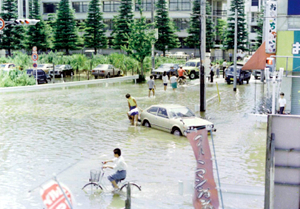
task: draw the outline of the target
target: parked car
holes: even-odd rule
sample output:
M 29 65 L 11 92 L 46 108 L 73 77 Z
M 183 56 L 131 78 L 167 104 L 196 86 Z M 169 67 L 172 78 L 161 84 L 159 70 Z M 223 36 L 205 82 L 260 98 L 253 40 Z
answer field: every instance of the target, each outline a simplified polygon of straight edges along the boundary
M 50 74 L 48 73 L 53 70 L 53 64 L 39 64 L 38 63 L 37 68 L 43 70 L 46 74 Z
M 175 52 L 172 56 L 172 58 L 184 59 L 189 58 L 189 55 L 187 53 L 183 52 Z
M 241 86 L 245 80 L 247 83 L 248 84 L 251 77 L 252 70 L 242 70 L 240 69 L 244 66 L 240 64 L 237 64 L 236 74 L 237 82 L 237 84 L 238 82 Z M 234 65 L 230 65 L 225 71 L 225 81 L 229 84 L 234 81 Z
M 275 58 L 271 57 L 269 57 L 268 59 L 267 57 L 266 64 L 266 68 L 270 69 L 269 70 L 270 76 L 270 78 L 273 78 L 273 76 L 276 70 L 276 62 Z M 255 78 L 256 79 L 260 79 L 261 75 L 261 70 L 255 70 L 254 69 L 253 74 Z M 264 72 L 265 74 L 265 71 Z
M 121 74 L 121 70 L 114 67 L 113 65 L 109 64 L 100 64 L 90 72 L 93 74 L 96 80 L 98 77 L 104 77 L 108 78 L 114 76 L 120 76 Z
M 26 69 L 27 76 L 28 74 L 31 78 L 32 75 L 36 80 L 36 73 L 37 75 L 38 84 L 43 83 L 48 83 L 48 80 L 52 81 L 51 80 L 50 76 L 43 71 L 44 70 L 38 69 L 37 70 L 31 69 Z
M 174 55 L 170 52 L 165 52 L 165 57 L 168 57 L 170 58 Z M 162 52 L 161 57 L 163 57 L 163 53 Z
M 184 64 L 183 68 L 187 73 L 190 79 L 194 79 L 198 77 L 199 77 L 199 73 L 200 61 L 199 59 L 195 59 L 187 61 L 185 65 Z
M 16 68 L 15 64 L 11 63 L 4 63 L 0 64 L 0 70 L 7 71 L 16 69 Z
M 65 78 L 67 75 L 71 75 L 70 76 L 74 75 L 74 72 L 72 66 L 68 65 L 56 65 L 54 69 L 54 73 L 53 72 L 53 70 L 50 70 L 49 73 L 52 78 L 53 76 L 53 74 L 56 76 L 62 76 L 62 74 Z
M 158 78 L 162 78 L 163 73 L 165 72 L 163 71 L 166 71 L 168 76 L 169 76 L 173 73 L 177 74 L 177 69 L 178 71 L 179 65 L 177 64 L 170 63 L 166 63 L 159 66 L 159 67 L 151 72 L 152 75 L 154 75 L 154 77 L 158 79 Z M 174 68 L 172 71 L 171 67 L 175 67 Z
M 207 128 L 209 130 L 214 128 L 214 124 L 209 121 L 196 117 L 194 113 L 188 108 L 184 106 L 173 104 L 163 104 L 159 105 L 153 105 L 144 110 L 143 110 L 140 117 L 142 126 L 150 127 L 162 130 L 170 133 L 176 135 L 186 135 L 186 131 L 190 129 L 203 129 Z

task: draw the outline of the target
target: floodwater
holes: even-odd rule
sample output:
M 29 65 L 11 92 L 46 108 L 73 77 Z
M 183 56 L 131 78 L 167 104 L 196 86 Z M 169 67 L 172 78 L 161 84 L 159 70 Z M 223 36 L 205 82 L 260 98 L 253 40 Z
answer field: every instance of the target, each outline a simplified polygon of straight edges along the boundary
M 74 200 L 74 208 L 121 208 L 125 206 L 126 193 L 112 194 L 112 188 L 106 178 L 104 180 L 107 190 L 103 192 L 89 187 L 84 190 L 80 189 L 89 181 L 89 173 L 91 169 L 99 169 L 102 161 L 113 158 L 113 148 L 119 147 L 128 165 L 127 180 L 134 181 L 142 186 L 142 192 L 132 189 L 132 208 L 160 209 L 192 208 L 192 186 L 196 164 L 192 150 L 187 139 L 156 130 L 140 126 L 134 127 L 130 125 L 126 115 L 128 108 L 125 94 L 129 93 L 135 97 L 139 106 L 145 108 L 153 104 L 168 103 L 175 103 L 188 106 L 192 111 L 199 102 L 199 80 L 190 82 L 187 86 L 178 88 L 174 93 L 168 85 L 168 90 L 164 93 L 161 81 L 156 81 L 157 88 L 155 97 L 148 98 L 148 89 L 146 84 L 137 85 L 130 82 L 110 84 L 104 84 L 26 92 L 0 94 L 0 208 L 18 208 L 44 208 L 40 193 L 40 185 L 57 174 L 57 179 L 71 190 Z M 221 103 L 216 96 L 217 90 L 215 85 L 207 84 L 207 110 L 202 116 L 213 122 L 218 131 L 213 134 L 223 193 L 225 208 L 263 208 L 263 196 L 265 156 L 266 127 L 254 123 L 247 118 L 246 113 L 251 113 L 265 91 L 262 84 L 252 84 L 239 86 L 236 92 L 232 91 L 232 85 L 220 83 Z M 184 185 L 183 195 L 179 194 L 178 181 L 183 181 Z M 109 175 L 113 171 L 108 170 L 105 175 Z

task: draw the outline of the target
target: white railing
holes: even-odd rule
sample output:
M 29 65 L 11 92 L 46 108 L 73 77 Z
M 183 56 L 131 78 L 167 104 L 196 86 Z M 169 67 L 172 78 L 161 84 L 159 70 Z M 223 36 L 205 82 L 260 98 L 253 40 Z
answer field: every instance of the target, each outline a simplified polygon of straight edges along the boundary
M 68 87 L 86 85 L 96 84 L 107 83 L 115 83 L 130 80 L 134 80 L 138 79 L 139 76 L 138 75 L 134 75 L 132 76 L 128 76 L 112 78 L 104 79 L 87 80 L 83 81 L 78 81 L 59 83 L 52 84 L 48 84 L 29 86 L 24 86 L 10 87 L 6 87 L 0 88 L 0 92 L 10 92 L 25 91 L 29 91 L 45 89 L 57 88 Z

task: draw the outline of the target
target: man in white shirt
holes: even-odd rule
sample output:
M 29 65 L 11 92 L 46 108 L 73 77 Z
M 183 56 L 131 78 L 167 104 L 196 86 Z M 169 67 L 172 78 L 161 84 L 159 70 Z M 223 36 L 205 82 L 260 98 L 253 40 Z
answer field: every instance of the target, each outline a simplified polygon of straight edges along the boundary
M 225 76 L 225 70 L 227 66 L 226 58 L 222 64 L 223 70 L 223 79 Z
M 284 92 L 280 93 L 280 97 L 278 101 L 279 105 L 279 114 L 284 114 L 284 112 L 286 105 L 286 99 L 284 97 L 284 93 L 282 93 Z
M 112 175 L 108 176 L 108 180 L 113 184 L 114 190 L 114 191 L 118 191 L 119 189 L 119 187 L 117 185 L 120 181 L 125 179 L 126 177 L 126 173 L 127 165 L 124 159 L 121 155 L 121 151 L 119 148 L 115 148 L 113 152 L 114 152 L 114 159 L 102 162 L 105 164 L 108 162 L 113 162 L 116 164 L 113 166 L 103 166 L 103 168 L 108 168 L 115 169 L 116 171 L 116 173 Z

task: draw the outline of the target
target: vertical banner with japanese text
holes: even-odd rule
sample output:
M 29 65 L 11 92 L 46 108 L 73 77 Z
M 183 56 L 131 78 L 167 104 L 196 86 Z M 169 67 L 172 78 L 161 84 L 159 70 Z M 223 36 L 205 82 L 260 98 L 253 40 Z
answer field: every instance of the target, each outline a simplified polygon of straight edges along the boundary
M 277 29 L 277 2 L 275 1 L 268 1 L 266 5 L 266 9 L 265 16 L 266 14 L 265 25 L 265 37 L 266 49 L 266 53 L 276 53 L 276 47 Z
M 206 129 L 201 130 L 193 131 L 188 132 L 187 137 L 191 145 L 196 159 L 197 165 L 195 173 L 195 183 L 193 199 L 193 204 L 195 209 L 219 209 L 219 203 L 218 192 L 216 188 L 216 184 L 213 175 L 213 171 L 212 158 L 208 140 L 208 133 Z

